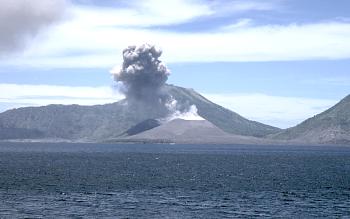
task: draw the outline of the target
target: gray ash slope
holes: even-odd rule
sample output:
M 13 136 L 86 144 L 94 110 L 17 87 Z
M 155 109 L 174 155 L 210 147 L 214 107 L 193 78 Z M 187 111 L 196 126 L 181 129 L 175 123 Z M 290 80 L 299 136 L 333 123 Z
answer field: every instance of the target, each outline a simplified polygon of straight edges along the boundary
M 76 141 L 102 141 L 109 138 L 114 138 L 119 136 L 127 130 L 136 125 L 148 119 L 161 118 L 165 116 L 164 112 L 156 110 L 149 106 L 140 103 L 126 104 L 125 100 L 110 104 L 91 106 L 67 105 L 52 105 L 40 107 L 29 107 L 10 110 L 0 114 L 0 139 L 64 139 Z M 163 89 L 182 105 L 188 105 L 195 104 L 198 110 L 198 114 L 219 128 L 226 132 L 231 134 L 260 137 L 279 132 L 280 129 L 260 123 L 246 119 L 236 113 L 211 102 L 193 90 L 170 85 L 166 85 Z
M 139 142 L 164 142 L 182 144 L 228 144 L 232 143 L 239 144 L 270 144 L 274 142 L 268 140 L 250 136 L 246 136 L 230 134 L 225 132 L 206 120 L 188 120 L 176 119 L 169 122 L 163 124 L 156 127 L 134 135 L 128 137 L 124 140 Z
M 329 109 L 309 119 L 294 127 L 281 131 L 280 133 L 269 136 L 269 138 L 281 140 L 286 140 L 295 142 L 299 142 L 311 144 L 343 144 L 350 145 L 350 95 L 343 99 L 337 104 Z

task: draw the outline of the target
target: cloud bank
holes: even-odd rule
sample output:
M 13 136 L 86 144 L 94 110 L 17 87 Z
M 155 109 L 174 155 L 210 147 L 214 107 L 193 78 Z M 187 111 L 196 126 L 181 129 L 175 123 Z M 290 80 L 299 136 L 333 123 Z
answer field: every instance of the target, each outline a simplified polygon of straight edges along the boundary
M 224 94 L 210 94 L 208 93 L 203 95 L 210 100 L 233 111 L 238 113 L 247 118 L 253 120 L 281 128 L 288 128 L 296 125 L 308 118 L 320 113 L 336 104 L 339 100 L 311 98 L 275 96 L 258 93 L 238 94 L 240 93 Z
M 67 105 L 69 104 L 92 105 L 110 103 L 115 102 L 124 98 L 124 94 L 117 93 L 110 87 L 101 87 L 73 86 L 40 85 L 13 84 L 0 84 L 0 110 L 1 112 L 8 109 L 30 106 L 40 106 L 52 104 L 63 104 Z
M 159 45 L 168 52 L 164 55 L 168 63 L 195 62 L 239 62 L 262 61 L 326 60 L 333 59 L 343 59 L 350 58 L 350 24 L 335 22 L 304 24 L 251 26 L 245 27 L 222 29 L 211 33 L 184 33 L 161 30 L 153 30 L 133 28 L 102 28 L 97 31 L 98 27 L 91 28 L 71 23 L 67 23 L 61 26 L 51 33 L 49 40 L 32 46 L 34 47 L 28 50 L 24 56 L 17 59 L 9 60 L 5 64 L 14 65 L 58 67 L 62 66 L 82 68 L 99 67 L 109 67 L 115 65 L 115 54 L 123 51 L 125 45 L 141 44 L 145 42 Z M 65 33 L 71 33 L 67 37 Z
M 189 32 L 162 27 L 185 23 L 189 24 L 197 19 L 209 19 L 213 17 L 246 11 L 257 11 L 276 10 L 279 6 L 275 3 L 280 1 L 270 1 L 262 3 L 261 1 L 217 1 L 220 3 L 203 4 L 200 0 L 192 1 L 174 0 L 168 1 L 154 1 L 149 0 L 137 5 L 137 1 L 126 2 L 127 7 L 112 8 L 74 5 L 68 9 L 71 19 L 52 29 L 45 40 L 36 42 L 20 57 L 2 61 L 2 64 L 43 67 L 74 67 L 81 68 L 100 67 L 107 68 L 115 65 L 116 54 L 121 53 L 126 45 L 139 45 L 146 42 L 159 45 L 167 52 L 164 56 L 168 63 L 191 62 L 235 62 L 268 61 L 313 60 L 350 58 L 350 22 L 335 20 L 322 21 L 311 23 L 293 23 L 276 25 L 268 24 L 258 24 L 252 19 L 248 17 L 242 17 L 220 26 L 215 29 Z M 146 3 L 158 2 L 158 4 L 146 4 Z M 170 6 L 172 10 L 167 10 Z

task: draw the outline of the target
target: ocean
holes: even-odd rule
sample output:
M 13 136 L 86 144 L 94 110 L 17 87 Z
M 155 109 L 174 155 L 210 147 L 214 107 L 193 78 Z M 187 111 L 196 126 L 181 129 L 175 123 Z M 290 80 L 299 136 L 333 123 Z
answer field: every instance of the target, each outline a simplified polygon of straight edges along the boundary
M 350 147 L 340 146 L 281 146 L 211 145 L 187 145 L 131 144 L 115 145 L 109 144 L 27 143 L 0 143 L 0 218 L 262 218 L 350 218 Z

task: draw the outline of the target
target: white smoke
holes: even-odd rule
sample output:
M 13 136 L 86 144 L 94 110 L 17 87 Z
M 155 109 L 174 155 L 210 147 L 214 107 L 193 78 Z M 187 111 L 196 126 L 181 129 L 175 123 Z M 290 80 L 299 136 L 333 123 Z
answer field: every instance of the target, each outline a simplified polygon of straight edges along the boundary
M 61 18 L 65 9 L 67 4 L 67 0 L 0 0 L 0 56 L 3 56 L 23 48 L 30 39 L 34 37 L 43 29 L 47 27 Z
M 162 96 L 161 89 L 167 80 L 170 72 L 167 68 L 159 59 L 163 51 L 153 45 L 148 44 L 144 44 L 140 46 L 130 46 L 123 51 L 123 63 L 120 70 L 112 70 L 111 72 L 113 76 L 115 81 L 123 83 L 125 89 L 121 91 L 123 91 L 128 99 L 133 99 L 145 101 L 154 100 L 159 100 Z
M 176 100 L 175 99 L 171 99 L 166 105 L 170 112 L 170 115 L 164 119 L 167 122 L 175 119 L 192 120 L 206 120 L 200 116 L 199 116 L 197 107 L 194 105 L 189 106 L 189 107 L 187 110 L 183 111 L 178 110 L 178 104 Z

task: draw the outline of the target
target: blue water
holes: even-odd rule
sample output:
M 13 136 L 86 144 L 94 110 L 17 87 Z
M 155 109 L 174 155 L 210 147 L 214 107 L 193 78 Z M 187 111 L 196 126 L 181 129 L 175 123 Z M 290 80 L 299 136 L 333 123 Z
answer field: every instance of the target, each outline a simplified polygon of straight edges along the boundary
M 86 144 L 0 143 L 0 218 L 174 218 L 224 218 L 241 217 L 318 218 L 322 217 L 333 218 L 350 218 L 350 147 L 330 146 L 257 146 L 227 145 L 131 145 Z

